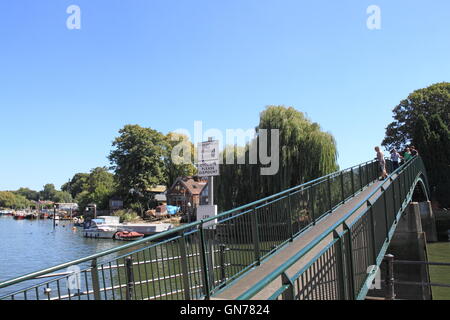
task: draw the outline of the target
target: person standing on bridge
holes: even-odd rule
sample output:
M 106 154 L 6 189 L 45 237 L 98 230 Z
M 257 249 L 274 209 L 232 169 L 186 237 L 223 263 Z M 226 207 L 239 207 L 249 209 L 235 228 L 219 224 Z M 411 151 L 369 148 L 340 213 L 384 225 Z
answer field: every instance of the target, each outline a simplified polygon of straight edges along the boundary
M 398 150 L 394 149 L 391 152 L 391 159 L 393 166 L 393 171 L 395 171 L 398 167 L 399 169 L 399 162 L 402 157 L 397 151 Z
M 377 153 L 377 158 L 379 166 L 379 168 L 381 172 L 381 176 L 379 180 L 383 180 L 386 179 L 387 175 L 386 167 L 386 163 L 385 161 L 383 151 L 382 153 L 380 149 L 378 146 L 374 148 Z
M 404 154 L 403 158 L 405 163 L 409 161 L 411 158 L 412 160 L 412 155 L 409 147 L 407 147 Z

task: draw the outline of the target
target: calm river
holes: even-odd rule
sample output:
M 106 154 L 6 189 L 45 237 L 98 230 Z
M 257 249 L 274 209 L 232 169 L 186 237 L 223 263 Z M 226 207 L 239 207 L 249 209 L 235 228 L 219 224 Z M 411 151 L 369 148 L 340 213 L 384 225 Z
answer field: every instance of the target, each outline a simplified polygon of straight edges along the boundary
M 11 217 L 0 217 L 0 232 L 1 236 L 0 245 L 0 282 L 22 275 L 76 259 L 124 244 L 124 242 L 105 239 L 88 239 L 83 237 L 79 231 L 72 231 L 73 224 L 68 221 L 63 221 L 59 222 L 54 231 L 52 220 L 15 220 Z

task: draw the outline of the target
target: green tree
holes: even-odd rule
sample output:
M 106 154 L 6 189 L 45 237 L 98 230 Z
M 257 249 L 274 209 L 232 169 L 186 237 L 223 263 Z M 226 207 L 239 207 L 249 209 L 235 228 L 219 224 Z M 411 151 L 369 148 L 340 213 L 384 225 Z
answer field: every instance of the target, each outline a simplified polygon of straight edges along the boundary
M 108 171 L 107 167 L 98 167 L 91 170 L 89 174 L 81 173 L 76 174 L 71 181 L 75 182 L 71 186 L 77 186 L 76 189 L 72 189 L 72 191 L 76 190 L 76 196 L 75 200 L 82 211 L 89 203 L 95 203 L 98 209 L 103 210 L 108 208 L 109 204 L 109 199 L 116 193 L 116 185 L 114 175 Z
M 401 149 L 411 144 L 415 145 L 423 159 L 426 167 L 432 192 L 433 199 L 438 202 L 441 206 L 450 207 L 450 187 L 448 183 L 450 179 L 449 164 L 450 166 L 450 140 L 449 136 L 450 118 L 450 83 L 439 83 L 426 88 L 414 91 L 393 110 L 394 114 L 394 121 L 386 127 L 386 136 L 382 144 L 388 149 L 396 148 Z
M 222 211 L 274 194 L 291 187 L 295 186 L 337 170 L 337 152 L 335 140 L 331 134 L 322 131 L 317 123 L 313 123 L 304 116 L 304 114 L 291 107 L 277 106 L 269 106 L 261 113 L 259 124 L 256 128 L 256 134 L 260 135 L 260 130 L 267 129 L 270 134 L 270 129 L 278 129 L 280 134 L 279 139 L 279 150 L 280 164 L 278 174 L 266 176 L 260 174 L 261 164 L 253 165 L 249 163 L 249 156 L 252 144 L 258 143 L 261 149 L 261 143 L 254 140 L 246 146 L 245 150 L 228 147 L 224 153 L 233 152 L 237 155 L 245 152 L 246 164 L 222 165 L 220 170 L 221 174 L 216 180 L 215 191 L 217 202 Z M 272 140 L 269 135 L 268 144 Z M 268 145 L 267 150 L 271 150 Z
M 21 209 L 26 208 L 32 205 L 32 202 L 26 199 L 24 196 L 7 191 L 0 191 L 0 207 L 17 209 Z
M 54 198 L 57 192 L 56 188 L 55 188 L 54 184 L 46 184 L 43 188 L 42 192 L 41 190 L 40 193 L 40 199 L 42 200 L 46 200 L 53 201 Z
M 21 188 L 14 192 L 15 193 L 24 196 L 25 198 L 29 200 L 38 201 L 39 199 L 39 192 L 32 190 L 28 188 Z
M 149 203 L 152 199 L 149 189 L 157 185 L 164 184 L 168 182 L 166 163 L 169 147 L 166 137 L 161 133 L 153 129 L 140 127 L 139 125 L 127 125 L 119 131 L 119 136 L 113 141 L 113 149 L 109 156 L 118 184 L 118 190 L 120 194 L 128 203 L 137 202 L 141 204 L 141 215 L 143 212 L 143 208 L 148 207 Z
M 187 136 L 182 134 L 170 132 L 166 137 L 168 145 L 167 157 L 166 155 L 165 159 L 165 163 L 167 174 L 167 187 L 170 187 L 178 177 L 183 176 L 191 176 L 195 174 L 197 170 L 193 163 L 193 158 L 195 150 L 194 146 Z
M 78 173 L 74 175 L 72 179 L 71 179 L 61 187 L 61 190 L 64 191 L 69 192 L 72 196 L 74 198 L 84 190 L 88 189 L 88 184 L 89 174 L 87 173 Z
M 52 201 L 59 203 L 71 203 L 73 200 L 71 194 L 65 191 L 56 191 L 55 195 L 53 197 Z

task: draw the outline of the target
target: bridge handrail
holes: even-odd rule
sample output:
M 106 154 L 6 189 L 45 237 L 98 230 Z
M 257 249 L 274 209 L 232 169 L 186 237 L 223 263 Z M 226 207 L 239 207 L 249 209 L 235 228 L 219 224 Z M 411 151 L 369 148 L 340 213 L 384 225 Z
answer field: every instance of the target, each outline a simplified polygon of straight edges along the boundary
M 45 274 L 63 269 L 68 267 L 97 259 L 117 252 L 161 239 L 171 235 L 175 236 L 186 230 L 192 230 L 192 228 L 197 228 L 211 221 L 217 220 L 230 214 L 254 207 L 258 205 L 302 189 L 306 189 L 320 182 L 325 181 L 330 177 L 336 176 L 343 172 L 363 167 L 368 164 L 376 162 L 376 160 L 372 160 L 338 171 L 329 174 L 310 181 L 256 201 L 221 213 L 216 216 L 205 219 L 175 228 L 159 234 L 144 238 L 140 240 L 136 241 L 81 258 L 77 259 L 38 271 L 29 273 L 0 283 L 0 289 L 24 281 L 34 279 Z
M 368 202 L 370 198 L 380 191 L 384 183 L 382 183 L 376 188 L 343 217 L 336 222 L 297 253 L 284 263 L 277 268 L 269 275 L 260 281 L 255 285 L 237 298 L 239 300 L 249 300 L 272 282 L 279 278 L 282 274 L 296 263 L 300 259 L 313 249 L 316 246 L 332 233 L 340 226 L 345 223 L 346 220 L 353 215 L 364 205 Z M 388 175 L 387 179 L 391 181 L 395 179 L 394 176 L 398 177 L 399 175 L 421 157 L 415 156 L 407 162 Z

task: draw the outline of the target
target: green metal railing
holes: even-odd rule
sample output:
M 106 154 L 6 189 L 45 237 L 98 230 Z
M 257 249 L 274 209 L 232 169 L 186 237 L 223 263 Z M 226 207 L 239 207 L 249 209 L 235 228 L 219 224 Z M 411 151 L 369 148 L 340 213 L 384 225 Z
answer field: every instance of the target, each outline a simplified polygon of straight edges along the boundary
M 420 181 L 425 188 L 424 192 L 427 197 L 429 193 L 427 180 L 424 166 L 420 157 L 415 157 L 390 174 L 388 178 L 359 203 L 356 207 L 273 272 L 242 295 L 237 299 L 249 299 L 253 297 L 275 281 L 281 281 L 281 286 L 268 299 L 328 300 L 363 299 L 371 285 L 374 275 L 369 273 L 370 267 L 380 265 L 393 235 L 399 218 L 411 200 L 416 185 Z M 319 251 L 316 255 L 299 270 L 291 270 L 294 265 L 308 253 Z M 290 274 L 294 273 L 293 277 L 288 275 L 288 269 Z M 350 217 L 354 217 L 352 221 L 348 222 Z
M 370 161 L 345 170 L 339 171 L 260 200 L 220 214 L 214 217 L 173 229 L 166 232 L 80 259 L 75 260 L 0 283 L 0 299 L 44 299 L 48 300 L 125 299 L 208 299 L 213 294 L 262 261 L 278 249 L 312 226 L 350 198 L 356 195 L 375 181 L 378 176 L 377 161 Z

